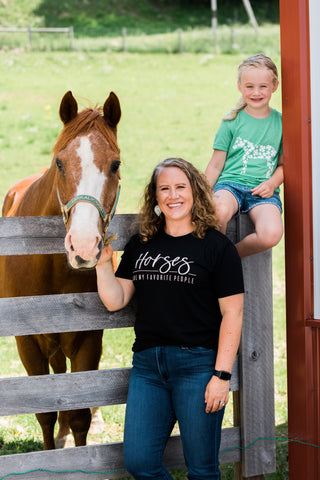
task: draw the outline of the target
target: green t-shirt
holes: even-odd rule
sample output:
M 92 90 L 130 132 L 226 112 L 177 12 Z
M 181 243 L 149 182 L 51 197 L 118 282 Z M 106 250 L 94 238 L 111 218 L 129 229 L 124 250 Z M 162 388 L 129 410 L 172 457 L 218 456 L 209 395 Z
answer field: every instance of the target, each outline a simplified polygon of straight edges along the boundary
M 282 154 L 282 116 L 277 110 L 272 109 L 270 115 L 263 119 L 258 119 L 249 115 L 242 109 L 234 120 L 223 120 L 215 138 L 213 148 L 219 150 L 228 152 L 224 168 L 217 182 L 228 181 L 251 187 L 255 187 L 272 176 L 277 166 L 279 154 Z

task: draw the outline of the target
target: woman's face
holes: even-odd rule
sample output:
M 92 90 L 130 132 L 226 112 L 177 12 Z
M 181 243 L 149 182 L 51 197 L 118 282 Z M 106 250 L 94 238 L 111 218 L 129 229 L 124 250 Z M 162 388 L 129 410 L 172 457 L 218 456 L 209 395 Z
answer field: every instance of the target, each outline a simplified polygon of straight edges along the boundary
M 156 186 L 156 197 L 158 204 L 166 219 L 166 220 L 179 221 L 188 220 L 191 225 L 192 208 L 194 203 L 192 189 L 191 185 L 185 173 L 179 167 L 164 167 L 158 174 Z

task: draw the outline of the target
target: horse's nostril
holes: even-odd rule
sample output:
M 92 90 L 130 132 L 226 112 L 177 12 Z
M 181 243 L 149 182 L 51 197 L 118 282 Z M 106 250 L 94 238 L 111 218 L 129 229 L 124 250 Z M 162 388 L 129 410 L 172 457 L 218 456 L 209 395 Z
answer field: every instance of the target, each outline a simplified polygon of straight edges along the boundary
M 75 259 L 78 264 L 79 265 L 81 265 L 87 262 L 83 259 L 83 258 L 78 255 L 78 256 L 75 257 Z
M 70 246 L 70 250 L 73 251 L 74 251 L 74 248 L 72 244 Z

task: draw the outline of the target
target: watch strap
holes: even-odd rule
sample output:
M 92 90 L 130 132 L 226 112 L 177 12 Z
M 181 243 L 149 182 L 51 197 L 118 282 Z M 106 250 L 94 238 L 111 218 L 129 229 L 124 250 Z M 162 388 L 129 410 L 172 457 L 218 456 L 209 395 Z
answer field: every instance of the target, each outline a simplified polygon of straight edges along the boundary
M 213 375 L 216 376 L 222 380 L 223 380 L 227 381 L 231 379 L 231 373 L 226 371 L 220 370 L 222 371 L 216 370 L 214 370 Z

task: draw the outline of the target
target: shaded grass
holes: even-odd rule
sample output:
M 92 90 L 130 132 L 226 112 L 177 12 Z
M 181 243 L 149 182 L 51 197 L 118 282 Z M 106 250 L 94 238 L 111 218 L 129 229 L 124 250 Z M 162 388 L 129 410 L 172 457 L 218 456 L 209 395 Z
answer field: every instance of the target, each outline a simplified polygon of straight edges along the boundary
M 105 35 L 114 36 L 125 26 L 132 34 L 139 35 L 144 32 L 148 34 L 166 33 L 179 28 L 188 29 L 198 27 L 209 27 L 211 23 L 211 13 L 210 2 L 155 0 L 104 0 L 87 1 L 79 0 L 66 0 L 59 2 L 52 0 L 5 0 L 0 3 L 0 17 L 2 26 L 13 26 L 26 27 L 30 26 L 55 27 L 68 27 L 72 25 L 81 36 L 85 35 L 93 37 L 97 37 Z M 236 23 L 244 24 L 248 22 L 248 16 L 242 3 L 236 0 L 225 0 L 219 4 L 217 12 L 218 25 Z M 279 5 L 277 0 L 250 0 L 259 24 L 267 22 L 279 23 Z
M 0 455 L 6 455 L 22 453 L 27 453 L 37 451 L 43 451 L 43 442 L 39 441 L 40 442 L 36 441 L 32 438 L 16 438 L 20 436 L 15 433 L 13 440 L 8 441 L 8 435 L 6 435 L 6 442 L 0 432 Z

